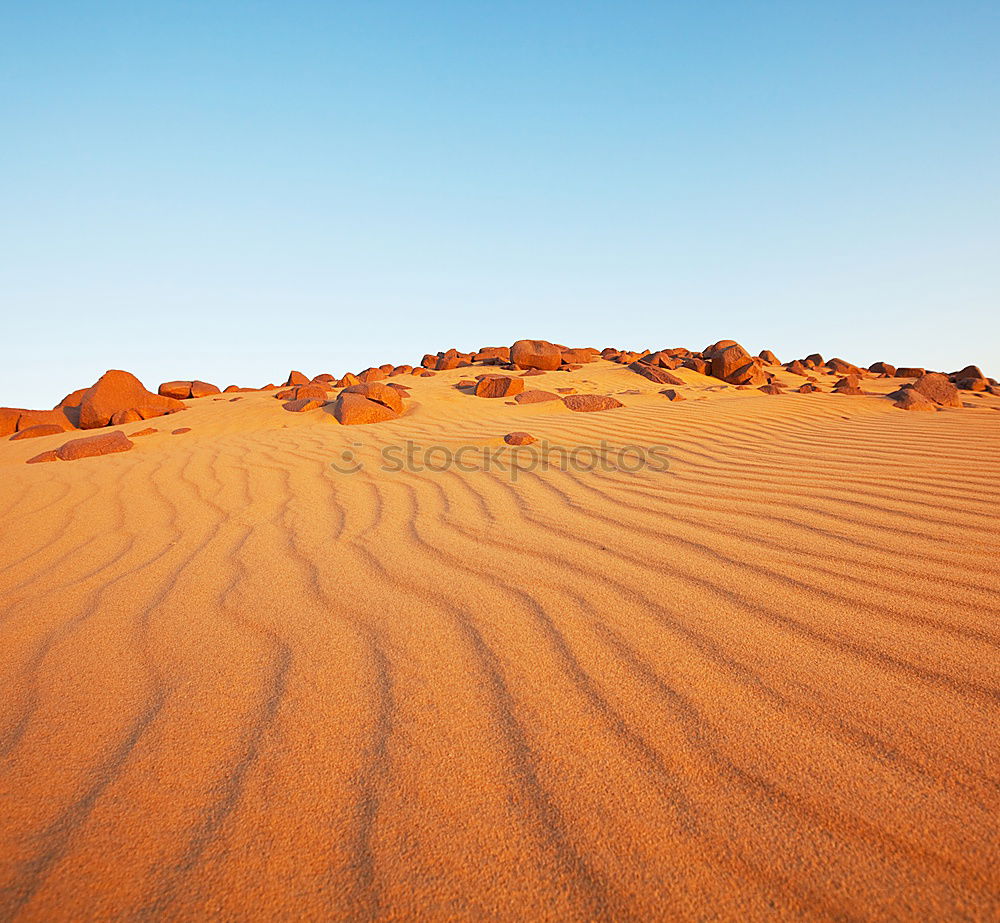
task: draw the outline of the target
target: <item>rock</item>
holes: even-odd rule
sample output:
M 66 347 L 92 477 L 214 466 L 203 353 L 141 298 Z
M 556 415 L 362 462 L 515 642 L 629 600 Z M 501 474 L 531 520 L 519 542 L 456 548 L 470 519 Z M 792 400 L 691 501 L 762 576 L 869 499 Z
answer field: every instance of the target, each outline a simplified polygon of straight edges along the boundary
M 284 386 L 301 386 L 309 383 L 309 378 L 299 371 L 292 370 L 289 374 Z
M 366 383 L 384 380 L 388 375 L 380 368 L 368 368 L 361 372 L 357 377 L 360 383 Z
M 674 389 L 665 389 L 659 393 L 667 397 L 667 399 L 673 402 L 682 401 L 686 399 L 680 392 Z
M 758 388 L 760 392 L 770 395 L 780 395 L 784 393 L 783 387 L 775 383 L 768 383 Z
M 973 365 L 969 365 L 949 376 L 954 380 L 973 379 L 985 379 L 986 377 L 978 367 Z
M 395 366 L 391 372 L 391 376 L 395 376 L 412 373 L 413 367 L 409 365 L 404 364 L 404 365 Z
M 421 361 L 421 366 L 426 369 L 433 369 L 436 367 L 439 357 L 435 355 L 425 354 Z
M 122 425 L 140 421 L 143 419 L 137 410 L 131 409 L 116 412 L 111 418 L 110 425 Z
M 0 437 L 7 436 L 16 432 L 18 420 L 25 411 L 19 408 L 2 407 L 0 410 Z
M 715 351 L 712 356 L 712 375 L 731 384 L 742 385 L 758 385 L 766 382 L 766 377 L 760 367 L 743 347 L 738 344 L 733 344 Z
M 185 434 L 191 431 L 191 427 L 184 427 L 173 430 L 171 433 L 173 435 Z
M 805 377 L 809 375 L 810 370 L 801 360 L 794 360 L 785 366 L 788 372 Z
M 287 402 L 283 404 L 283 409 L 290 412 L 301 413 L 322 407 L 325 402 L 324 400 L 312 398 L 299 398 Z
M 901 367 L 896 370 L 896 377 L 905 378 L 918 378 L 924 374 L 925 374 L 925 369 L 916 367 Z
M 179 380 L 162 383 L 157 390 L 159 395 L 179 400 L 183 400 L 188 399 L 191 395 L 191 390 L 192 382 Z
M 719 352 L 733 346 L 739 345 L 735 340 L 721 340 L 708 346 L 702 350 L 702 356 L 706 359 L 711 360 L 715 353 Z
M 128 451 L 132 449 L 134 444 L 121 430 L 112 432 L 74 439 L 60 446 L 56 451 L 59 458 L 64 461 L 68 461 Z
M 652 381 L 659 384 L 667 384 L 679 386 L 684 384 L 683 380 L 673 374 L 665 368 L 646 364 L 644 362 L 636 361 L 628 366 L 630 370 L 634 371 Z
M 378 367 L 387 377 L 391 375 L 395 367 L 390 363 L 384 363 Z
M 931 400 L 911 387 L 903 389 L 895 394 L 896 398 L 893 405 L 901 409 L 915 411 L 933 411 L 937 409 L 937 405 Z
M 990 386 L 988 380 L 984 378 L 963 378 L 956 381 L 957 387 L 963 390 L 967 390 L 975 392 L 983 392 L 988 391 Z
M 403 400 L 404 394 L 398 389 L 380 382 L 371 382 L 369 383 L 361 383 L 348 388 L 341 394 L 358 395 L 366 399 L 383 405 L 398 415 L 404 410 Z
M 886 375 L 889 377 L 896 377 L 897 371 L 895 367 L 887 363 L 879 361 L 869 366 L 868 370 L 872 373 Z
M 615 398 L 609 395 L 579 394 L 574 394 L 563 397 L 563 402 L 568 409 L 578 412 L 590 412 L 608 410 L 625 406 Z
M 799 393 L 809 393 L 818 392 L 820 389 L 816 385 L 807 382 L 802 385 L 795 390 Z
M 569 365 L 582 365 L 593 361 L 599 354 L 596 349 L 588 348 L 570 348 L 562 351 L 562 363 Z
M 17 429 L 21 430 L 42 425 L 51 425 L 58 426 L 63 431 L 71 431 L 76 428 L 67 415 L 67 411 L 60 408 L 51 411 L 31 410 L 22 411 L 17 422 Z
M 556 345 L 544 340 L 525 340 L 517 340 L 510 348 L 511 363 L 520 369 L 527 369 L 534 368 L 544 370 L 556 370 L 562 363 L 562 351 Z
M 323 385 L 310 383 L 296 388 L 290 400 L 316 400 L 321 402 L 325 402 L 327 395 L 327 390 Z
M 805 365 L 811 368 L 819 367 L 825 364 L 821 354 L 816 353 L 808 355 L 804 361 Z
M 845 375 L 853 375 L 857 377 L 861 375 L 860 369 L 856 366 L 839 358 L 832 358 L 825 364 L 829 369 L 836 374 Z
M 216 385 L 206 382 L 194 379 L 191 383 L 191 392 L 190 396 L 195 399 L 208 396 L 222 393 Z
M 410 387 L 399 383 L 391 382 L 387 384 L 387 387 L 395 389 L 400 392 L 403 397 L 409 397 Z
M 860 386 L 860 380 L 856 374 L 850 374 L 838 380 L 835 384 L 833 390 L 836 393 L 848 395 L 861 395 L 864 393 Z
M 351 373 L 346 373 L 342 378 L 338 380 L 336 387 L 349 387 L 361 383 L 359 377 Z
M 759 358 L 763 360 L 767 364 L 776 366 L 781 364 L 776 355 L 772 351 L 764 349 L 759 354 Z
M 962 403 L 957 388 L 945 375 L 938 373 L 925 373 L 913 383 L 912 388 L 940 406 L 961 407 Z
M 102 427 L 108 425 L 113 415 L 119 411 L 132 409 L 137 410 L 144 419 L 154 416 L 172 413 L 186 408 L 181 401 L 169 397 L 156 395 L 146 390 L 139 379 L 127 372 L 119 370 L 108 370 L 83 396 L 80 406 L 79 426 L 83 429 Z
M 388 406 L 378 401 L 368 399 L 364 394 L 345 390 L 337 398 L 333 406 L 333 413 L 336 419 L 343 425 L 371 424 L 395 419 L 400 415 Z
M 506 434 L 503 439 L 508 445 L 519 446 L 531 444 L 535 442 L 537 438 L 526 432 L 519 431 Z
M 273 397 L 277 400 L 284 401 L 292 400 L 296 398 L 298 390 L 298 388 L 285 388 L 274 393 Z
M 31 464 L 41 463 L 60 460 L 58 454 L 57 450 L 47 450 L 27 460 L 26 463 Z
M 711 371 L 711 366 L 710 362 L 698 357 L 694 357 L 683 360 L 682 367 L 689 369 L 703 375 L 709 375 Z
M 515 396 L 514 400 L 519 404 L 526 404 L 561 400 L 559 395 L 547 391 L 535 389 L 526 390 Z
M 315 384 L 326 385 L 327 383 L 331 383 L 335 381 L 335 376 L 329 373 L 321 373 L 314 376 L 310 383 Z
M 475 388 L 476 397 L 492 398 L 511 397 L 522 393 L 524 389 L 524 383 L 522 379 L 499 375 L 486 375 L 480 377 Z
M 10 437 L 10 441 L 33 438 L 51 435 L 57 435 L 66 432 L 64 428 L 57 424 L 39 424 L 20 429 L 16 433 Z
M 456 386 L 458 388 L 474 388 L 478 382 L 472 380 L 466 379 L 461 379 Z

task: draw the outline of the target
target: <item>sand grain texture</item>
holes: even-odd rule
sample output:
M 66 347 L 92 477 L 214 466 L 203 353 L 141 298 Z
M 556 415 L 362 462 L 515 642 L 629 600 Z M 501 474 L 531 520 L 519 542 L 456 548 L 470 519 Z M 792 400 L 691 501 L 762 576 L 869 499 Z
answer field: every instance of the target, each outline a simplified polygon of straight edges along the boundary
M 998 795 L 1000 398 L 978 397 L 969 408 L 912 415 L 891 406 L 891 380 L 865 381 L 866 396 L 740 392 L 682 368 L 684 402 L 672 403 L 627 368 L 600 361 L 540 382 L 618 398 L 625 406 L 608 413 L 573 413 L 561 404 L 482 400 L 454 388 L 466 368 L 416 378 L 403 416 L 373 426 L 340 426 L 327 409 L 289 415 L 268 393 L 248 393 L 237 403 L 190 400 L 184 439 L 140 439 L 129 453 L 42 466 L 23 462 L 66 441 L 59 435 L 0 445 L 0 651 L 0 919 L 532 919 L 997 918 Z M 499 448 L 515 429 L 562 446 L 669 446 L 670 471 L 490 471 L 379 471 L 380 450 L 401 443 Z M 347 450 L 365 467 L 353 475 L 332 470 Z

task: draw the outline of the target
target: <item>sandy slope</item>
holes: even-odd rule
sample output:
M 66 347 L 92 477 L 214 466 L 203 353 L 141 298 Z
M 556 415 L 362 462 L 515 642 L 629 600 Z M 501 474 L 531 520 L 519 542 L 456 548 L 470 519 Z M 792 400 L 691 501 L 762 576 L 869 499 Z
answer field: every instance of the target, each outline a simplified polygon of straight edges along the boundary
M 183 436 L 168 435 L 177 419 L 124 455 L 45 465 L 22 464 L 63 437 L 0 444 L 0 918 L 501 918 L 996 917 L 1000 636 L 1000 398 L 966 396 L 975 409 L 906 414 L 879 397 L 762 394 L 722 387 L 682 369 L 688 401 L 672 404 L 629 369 L 600 361 L 576 371 L 529 378 L 530 386 L 620 393 L 625 409 L 577 415 L 558 405 L 513 406 L 456 392 L 463 370 L 415 380 L 408 415 L 373 427 L 341 427 L 327 414 L 289 415 L 270 395 L 190 402 Z M 497 447 L 504 432 L 523 429 L 562 445 L 668 445 L 671 470 L 634 472 L 458 472 L 379 471 L 378 451 L 399 442 Z M 330 469 L 347 447 L 367 466 L 352 476 Z

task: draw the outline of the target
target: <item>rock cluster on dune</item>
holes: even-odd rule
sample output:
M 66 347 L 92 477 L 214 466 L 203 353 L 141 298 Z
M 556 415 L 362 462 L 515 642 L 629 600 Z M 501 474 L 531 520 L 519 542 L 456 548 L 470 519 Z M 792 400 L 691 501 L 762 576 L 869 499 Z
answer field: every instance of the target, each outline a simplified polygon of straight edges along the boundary
M 444 371 L 481 366 L 498 370 L 459 380 L 458 388 L 481 398 L 509 398 L 508 404 L 519 405 L 559 401 L 572 412 L 591 412 L 623 406 L 609 394 L 576 394 L 577 388 L 525 389 L 524 378 L 580 369 L 597 359 L 616 363 L 655 384 L 670 386 L 660 392 L 672 402 L 684 400 L 683 389 L 698 380 L 684 377 L 692 374 L 740 390 L 754 390 L 769 396 L 826 392 L 842 396 L 863 396 L 865 379 L 906 379 L 890 397 L 899 409 L 920 411 L 963 407 L 961 393 L 1000 395 L 998 383 L 973 364 L 949 374 L 879 361 L 865 368 L 838 357 L 825 360 L 819 352 L 781 364 L 774 352 L 764 349 L 756 357 L 735 340 L 719 340 L 697 352 L 681 346 L 638 351 L 613 348 L 569 347 L 543 340 L 523 339 L 507 346 L 484 346 L 470 353 L 453 349 L 425 355 L 417 366 L 384 364 L 337 377 L 327 371 L 311 377 L 292 369 L 281 386 L 267 384 L 258 389 L 231 385 L 224 389 L 200 379 L 180 379 L 162 383 L 154 394 L 133 375 L 120 369 L 106 372 L 94 385 L 72 392 L 50 411 L 0 407 L 0 434 L 16 441 L 137 422 L 186 409 L 183 402 L 238 392 L 271 391 L 288 413 L 306 414 L 324 409 L 343 425 L 373 424 L 398 419 L 405 411 L 410 387 L 392 379 L 402 376 L 429 377 Z M 806 380 L 798 385 L 781 375 L 797 376 Z

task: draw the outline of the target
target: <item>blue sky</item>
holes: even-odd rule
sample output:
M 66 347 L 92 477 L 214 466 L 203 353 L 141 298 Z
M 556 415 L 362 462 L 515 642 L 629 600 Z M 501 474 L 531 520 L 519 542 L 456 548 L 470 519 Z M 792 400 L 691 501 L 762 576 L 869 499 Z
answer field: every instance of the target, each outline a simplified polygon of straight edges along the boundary
M 0 2 L 0 106 L 2 186 L 0 297 L 8 340 L 0 368 L 0 405 L 47 406 L 113 367 L 128 368 L 154 388 L 162 380 L 197 376 L 225 385 L 279 380 L 294 366 L 310 374 L 418 359 L 425 351 L 504 344 L 524 335 L 589 346 L 701 346 L 725 336 L 791 358 L 817 350 L 867 364 L 878 359 L 948 369 L 975 361 L 1000 378 L 1000 6 L 995 2 L 494 2 L 36 2 Z

